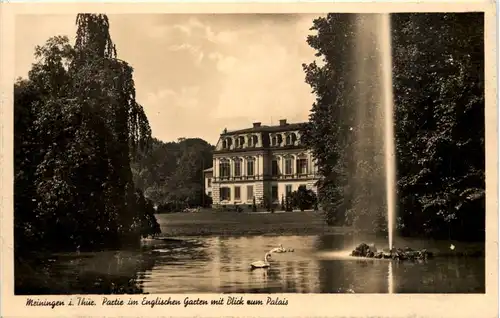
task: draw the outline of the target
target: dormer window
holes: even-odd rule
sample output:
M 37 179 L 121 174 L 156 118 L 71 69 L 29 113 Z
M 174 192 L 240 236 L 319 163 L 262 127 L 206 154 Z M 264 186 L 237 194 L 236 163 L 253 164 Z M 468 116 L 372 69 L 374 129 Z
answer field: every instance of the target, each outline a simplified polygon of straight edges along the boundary
M 237 138 L 238 143 L 238 147 L 240 148 L 244 147 L 245 143 L 245 137 L 242 136 Z
M 295 142 L 297 138 L 295 133 L 291 133 L 286 136 L 286 145 L 294 145 Z
M 254 135 L 249 135 L 248 138 L 248 146 L 251 147 L 256 147 L 258 142 L 258 137 Z
M 278 145 L 278 141 L 277 136 L 272 136 L 271 141 L 272 146 L 276 146 Z

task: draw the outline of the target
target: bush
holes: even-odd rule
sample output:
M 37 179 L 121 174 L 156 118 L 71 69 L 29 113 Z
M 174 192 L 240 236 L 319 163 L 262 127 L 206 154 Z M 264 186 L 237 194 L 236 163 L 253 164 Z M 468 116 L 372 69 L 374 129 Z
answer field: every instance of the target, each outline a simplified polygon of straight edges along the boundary
M 306 210 L 307 209 L 311 209 L 314 207 L 317 200 L 314 191 L 306 189 L 306 187 L 304 186 L 300 186 L 297 191 L 294 191 L 291 195 L 292 202 L 292 206 L 298 208 L 302 211 Z

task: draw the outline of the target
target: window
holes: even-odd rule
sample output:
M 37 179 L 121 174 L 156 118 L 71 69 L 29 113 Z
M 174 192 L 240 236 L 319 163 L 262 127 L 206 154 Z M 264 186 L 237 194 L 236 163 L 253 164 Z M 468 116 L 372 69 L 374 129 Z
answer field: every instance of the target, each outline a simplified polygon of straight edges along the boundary
M 244 145 L 245 141 L 244 137 L 237 137 L 236 140 L 236 148 L 242 148 Z
M 208 178 L 207 181 L 207 187 L 211 187 L 211 183 L 212 179 L 210 178 Z
M 212 197 L 212 193 L 213 192 L 209 191 L 207 192 L 207 196 Z
M 227 149 L 231 147 L 232 143 L 232 142 L 231 138 L 225 138 L 227 139 L 223 140 L 222 147 L 223 145 L 223 149 Z
M 258 141 L 258 137 L 254 135 L 255 136 L 252 136 L 253 141 L 253 145 L 254 147 L 257 146 Z
M 278 162 L 277 160 L 272 160 L 272 176 L 277 176 L 279 175 Z
M 290 134 L 286 136 L 286 145 L 293 145 L 295 142 L 297 138 L 296 137 L 295 133 L 290 133 Z
M 230 165 L 228 161 L 223 161 L 219 163 L 220 177 L 223 178 L 229 178 L 230 174 Z
M 273 185 L 271 189 L 272 191 L 271 196 L 273 201 L 277 201 L 278 199 L 278 187 L 277 185 Z
M 273 136 L 271 140 L 271 145 L 273 146 L 277 146 L 277 136 Z
M 292 158 L 286 158 L 285 161 L 285 174 L 287 175 L 291 175 L 293 173 L 292 170 Z
M 292 190 L 292 185 L 286 185 L 286 195 L 287 195 L 291 194 Z
M 233 189 L 235 190 L 234 195 L 234 199 L 236 200 L 240 200 L 240 188 L 241 187 L 237 186 Z
M 298 168 L 298 173 L 301 174 L 307 174 L 308 172 L 308 160 L 306 159 L 299 159 L 297 164 Z
M 247 176 L 254 176 L 254 161 L 253 159 L 249 159 L 247 162 Z
M 226 187 L 221 187 L 220 190 L 220 197 L 221 201 L 229 201 L 230 199 L 230 188 Z
M 248 186 L 247 187 L 247 199 L 248 201 L 253 200 L 253 187 L 254 186 L 250 185 Z
M 234 176 L 239 176 L 237 177 L 241 176 L 241 159 L 236 159 L 234 162 Z

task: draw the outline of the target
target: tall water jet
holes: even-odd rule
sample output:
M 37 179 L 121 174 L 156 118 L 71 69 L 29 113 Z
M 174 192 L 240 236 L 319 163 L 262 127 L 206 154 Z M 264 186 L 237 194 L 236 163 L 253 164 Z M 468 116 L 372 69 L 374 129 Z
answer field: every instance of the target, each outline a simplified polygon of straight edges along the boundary
M 392 55 L 390 14 L 361 14 L 356 17 L 356 38 L 354 50 L 354 56 L 355 67 L 353 88 L 351 97 L 356 105 L 354 112 L 355 117 L 353 136 L 354 146 L 351 150 L 353 161 L 350 171 L 351 175 L 349 189 L 355 199 L 351 205 L 356 216 L 356 227 L 371 229 L 387 226 L 389 248 L 393 247 L 393 240 L 395 213 L 395 170 L 394 133 L 392 77 Z
M 382 76 L 382 98 L 381 103 L 385 111 L 384 115 L 385 123 L 385 162 L 386 184 L 386 196 L 387 210 L 389 247 L 393 248 L 394 232 L 396 213 L 395 195 L 396 191 L 396 172 L 394 123 L 394 109 L 393 90 L 392 67 L 392 42 L 390 14 L 381 14 L 378 18 L 377 33 L 379 38 L 380 48 Z

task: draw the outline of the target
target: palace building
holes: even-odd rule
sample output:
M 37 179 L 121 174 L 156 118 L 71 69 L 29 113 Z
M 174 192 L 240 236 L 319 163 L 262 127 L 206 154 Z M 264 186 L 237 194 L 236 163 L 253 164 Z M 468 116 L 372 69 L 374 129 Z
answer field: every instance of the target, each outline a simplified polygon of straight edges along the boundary
M 260 123 L 254 123 L 252 128 L 230 131 L 224 130 L 217 143 L 213 156 L 213 168 L 205 170 L 205 192 L 212 197 L 213 206 L 234 205 L 251 205 L 255 197 L 256 204 L 262 204 L 264 199 L 268 199 L 274 204 L 279 204 L 286 194 L 297 190 L 299 186 L 303 185 L 317 193 L 316 182 L 318 180 L 317 167 L 310 151 L 308 151 L 300 141 L 305 123 L 288 123 L 283 119 L 275 126 L 265 126 Z

